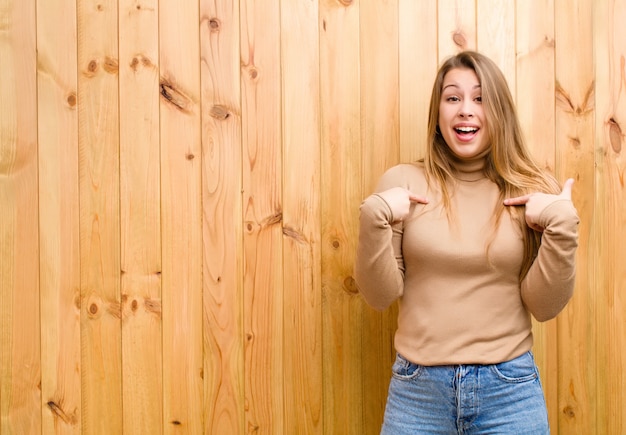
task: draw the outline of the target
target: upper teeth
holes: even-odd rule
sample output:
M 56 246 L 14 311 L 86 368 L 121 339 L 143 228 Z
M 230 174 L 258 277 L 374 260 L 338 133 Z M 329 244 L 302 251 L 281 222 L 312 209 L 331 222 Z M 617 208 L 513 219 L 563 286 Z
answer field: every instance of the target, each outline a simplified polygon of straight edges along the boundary
M 465 132 L 473 132 L 477 130 L 477 128 L 473 127 L 458 127 L 457 130 Z

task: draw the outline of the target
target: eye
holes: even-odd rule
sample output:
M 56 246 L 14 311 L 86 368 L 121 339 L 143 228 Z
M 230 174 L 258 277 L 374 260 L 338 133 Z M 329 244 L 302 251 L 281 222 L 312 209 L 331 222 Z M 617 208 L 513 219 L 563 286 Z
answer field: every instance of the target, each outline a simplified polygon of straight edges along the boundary
M 447 98 L 446 96 L 446 101 L 451 102 L 456 102 L 461 100 L 456 96 L 448 96 Z
M 481 103 L 482 101 L 482 96 L 477 96 L 475 99 L 475 101 Z

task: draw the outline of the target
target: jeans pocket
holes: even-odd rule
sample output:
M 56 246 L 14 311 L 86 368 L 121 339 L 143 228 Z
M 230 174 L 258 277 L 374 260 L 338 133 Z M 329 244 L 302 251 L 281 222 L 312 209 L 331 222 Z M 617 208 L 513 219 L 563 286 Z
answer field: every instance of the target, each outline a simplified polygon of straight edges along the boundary
M 492 365 L 491 368 L 498 378 L 509 383 L 518 383 L 531 381 L 538 378 L 538 371 L 532 353 L 529 351 L 512 360 L 497 364 Z
M 414 379 L 418 377 L 422 370 L 423 366 L 413 363 L 409 361 L 401 355 L 397 354 L 395 361 L 392 367 L 392 374 L 394 378 L 401 380 L 410 380 Z

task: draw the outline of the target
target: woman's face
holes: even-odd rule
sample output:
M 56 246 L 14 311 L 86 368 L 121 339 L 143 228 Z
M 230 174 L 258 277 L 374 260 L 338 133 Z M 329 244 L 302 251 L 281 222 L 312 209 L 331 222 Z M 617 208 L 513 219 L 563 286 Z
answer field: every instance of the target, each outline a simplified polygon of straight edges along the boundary
M 487 131 L 487 125 L 481 99 L 481 85 L 476 74 L 472 69 L 462 68 L 454 68 L 447 72 L 444 78 L 439 109 L 439 128 L 446 143 L 454 155 L 461 159 L 471 159 L 481 154 L 489 147 L 490 143 Z

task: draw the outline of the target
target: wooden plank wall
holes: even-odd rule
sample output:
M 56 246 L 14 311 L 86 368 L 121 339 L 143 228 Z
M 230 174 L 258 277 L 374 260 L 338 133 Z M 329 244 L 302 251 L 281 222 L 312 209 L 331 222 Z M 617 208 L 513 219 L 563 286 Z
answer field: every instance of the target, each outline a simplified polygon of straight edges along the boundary
M 626 127 L 626 0 L 192 0 L 0 0 L 0 434 L 375 434 L 379 431 L 390 372 L 396 308 L 377 314 L 363 303 L 352 278 L 359 205 L 385 169 L 396 163 L 415 160 L 423 153 L 428 101 L 437 64 L 462 48 L 477 49 L 492 57 L 504 71 L 517 101 L 524 132 L 537 159 L 560 179 L 575 177 L 574 197 L 581 219 L 577 285 L 574 298 L 557 320 L 535 325 L 535 351 L 544 384 L 553 434 L 626 434 L 626 266 L 626 199 L 624 186 Z

